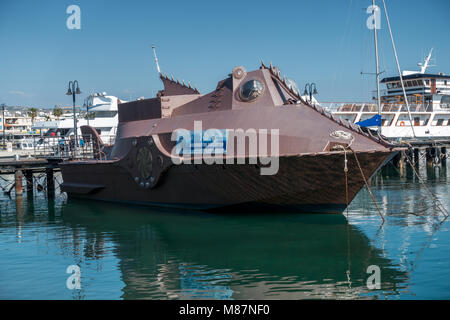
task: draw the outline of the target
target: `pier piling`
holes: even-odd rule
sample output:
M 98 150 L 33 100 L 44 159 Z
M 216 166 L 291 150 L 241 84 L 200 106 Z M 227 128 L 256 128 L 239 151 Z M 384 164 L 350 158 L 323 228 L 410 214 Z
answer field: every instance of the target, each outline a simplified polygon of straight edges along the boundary
M 430 147 L 432 148 L 426 148 L 426 161 L 427 165 L 431 165 L 433 164 L 434 152 L 434 148 Z
M 398 163 L 400 172 L 400 176 L 403 176 L 403 171 L 405 160 L 405 152 L 401 152 L 400 158 Z
M 399 154 L 395 155 L 393 159 L 392 160 L 393 164 L 395 167 L 399 167 L 399 163 L 401 158 L 400 152 Z
M 46 171 L 47 189 L 48 196 L 49 198 L 53 198 L 55 194 L 55 189 L 54 176 L 53 169 L 49 168 L 47 168 Z
M 441 162 L 441 148 L 437 147 L 433 148 L 435 149 L 434 156 L 434 163 L 435 165 L 439 165 Z
M 18 196 L 22 196 L 23 192 L 22 179 L 23 178 L 22 171 L 20 170 L 16 170 L 14 176 L 15 174 L 15 193 L 16 197 Z
M 33 171 L 29 170 L 25 170 L 27 171 L 24 171 L 24 174 L 26 182 L 26 189 L 27 193 L 33 194 Z
M 413 151 L 413 160 L 415 165 L 418 166 L 419 164 L 419 150 L 418 148 L 414 148 Z
M 59 171 L 59 163 L 64 160 L 59 158 L 57 159 L 40 159 L 26 158 L 18 160 L 13 159 L 0 161 L 0 175 L 14 175 L 15 182 L 7 192 L 10 193 L 14 187 L 17 196 L 22 196 L 23 192 L 23 178 L 25 175 L 26 191 L 28 196 L 33 196 L 34 190 L 34 174 L 45 173 L 47 178 L 47 189 L 49 198 L 54 197 L 55 193 L 55 187 L 54 172 Z M 40 191 L 44 188 L 38 186 L 36 190 Z

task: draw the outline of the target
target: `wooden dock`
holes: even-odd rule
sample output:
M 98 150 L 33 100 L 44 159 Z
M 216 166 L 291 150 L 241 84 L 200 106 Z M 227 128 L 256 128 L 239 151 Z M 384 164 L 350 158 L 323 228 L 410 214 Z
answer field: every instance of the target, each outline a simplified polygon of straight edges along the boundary
M 6 192 L 10 194 L 14 186 L 16 196 L 21 196 L 23 193 L 23 180 L 25 180 L 25 188 L 28 194 L 33 192 L 34 178 L 34 174 L 45 174 L 46 178 L 47 192 L 49 197 L 54 197 L 55 185 L 54 173 L 60 170 L 59 163 L 76 158 L 77 159 L 91 159 L 95 157 L 96 150 L 92 138 L 92 134 L 79 136 L 84 139 L 85 143 L 83 147 L 77 145 L 78 151 L 75 156 L 74 140 L 67 137 L 41 137 L 33 142 L 35 148 L 31 150 L 12 150 L 8 151 L 4 150 L 0 151 L 0 177 L 3 175 L 15 175 L 13 186 Z
M 41 159 L 27 158 L 16 160 L 3 158 L 5 159 L 0 160 L 0 175 L 14 175 L 14 185 L 16 197 L 23 195 L 23 178 L 25 177 L 26 186 L 25 184 L 27 193 L 33 193 L 34 175 L 36 173 L 46 173 L 47 189 L 48 197 L 54 197 L 55 189 L 54 173 L 59 170 L 59 164 L 63 159 L 54 158 L 48 159 Z
M 398 155 L 392 160 L 394 165 L 399 166 L 403 165 L 407 156 L 415 165 L 419 165 L 420 159 L 423 156 L 425 156 L 427 166 L 428 165 L 435 165 L 446 164 L 447 156 L 447 151 L 450 147 L 450 139 L 416 139 L 414 140 L 410 140 L 407 142 L 409 146 L 408 151 L 405 152 Z

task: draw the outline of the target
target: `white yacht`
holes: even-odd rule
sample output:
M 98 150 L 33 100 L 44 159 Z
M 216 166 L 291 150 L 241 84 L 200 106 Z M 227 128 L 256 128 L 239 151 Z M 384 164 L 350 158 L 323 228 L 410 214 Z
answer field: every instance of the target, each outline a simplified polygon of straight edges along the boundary
M 86 125 L 92 126 L 99 133 L 100 137 L 105 144 L 110 145 L 114 144 L 114 140 L 116 133 L 118 121 L 118 104 L 127 101 L 122 101 L 118 98 L 104 93 L 95 93 L 90 95 L 86 98 L 84 107 L 87 110 L 84 116 L 77 115 L 77 134 L 81 135 L 80 127 Z M 74 134 L 74 125 L 73 114 L 58 121 L 49 121 L 35 122 L 33 129 L 47 130 L 46 136 L 49 136 L 58 134 L 63 137 L 69 137 Z
M 404 96 L 400 76 L 383 78 L 380 83 L 384 84 L 386 88 L 380 97 L 381 134 L 390 139 L 409 139 L 413 137 L 423 139 L 450 139 L 450 76 L 443 73 L 426 73 L 431 57 L 432 49 L 424 62 L 417 64 L 422 68 L 418 71 L 402 71 L 402 77 L 409 108 L 409 112 Z M 380 117 L 376 118 L 378 114 L 378 103 L 326 103 L 321 105 L 330 110 L 333 114 L 351 122 L 362 126 L 373 127 L 380 125 L 379 121 Z

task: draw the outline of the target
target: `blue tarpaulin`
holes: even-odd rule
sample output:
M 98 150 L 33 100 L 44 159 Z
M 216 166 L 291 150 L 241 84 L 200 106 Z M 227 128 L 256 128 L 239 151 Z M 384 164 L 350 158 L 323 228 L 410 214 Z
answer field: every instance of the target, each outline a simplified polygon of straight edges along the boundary
M 370 118 L 363 121 L 357 122 L 356 124 L 362 127 L 368 127 L 377 126 L 381 125 L 381 115 L 378 115 L 378 114 Z

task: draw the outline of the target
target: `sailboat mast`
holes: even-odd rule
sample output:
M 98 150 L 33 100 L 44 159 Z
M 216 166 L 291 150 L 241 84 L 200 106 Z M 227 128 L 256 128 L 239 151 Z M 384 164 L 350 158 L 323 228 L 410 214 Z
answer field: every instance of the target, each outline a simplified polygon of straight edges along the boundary
M 375 0 L 372 0 L 372 4 L 374 21 L 374 29 L 373 27 L 374 33 L 375 51 L 376 73 L 377 97 L 378 115 L 381 116 L 381 111 L 380 90 L 380 77 L 379 66 L 378 47 L 378 43 L 377 28 L 379 27 L 377 24 L 377 19 L 378 21 L 377 15 L 381 13 L 380 12 L 379 7 L 375 5 Z M 381 134 L 381 123 L 380 121 L 379 127 L 379 131 Z
M 414 127 L 412 120 L 411 111 L 410 113 L 409 103 L 406 92 L 402 74 L 399 61 L 395 44 L 393 36 L 389 18 L 386 5 L 385 0 L 382 0 L 384 8 L 385 15 L 389 31 L 395 59 L 402 89 L 405 102 L 407 110 L 410 123 L 410 125 L 413 135 L 414 139 L 416 137 Z

